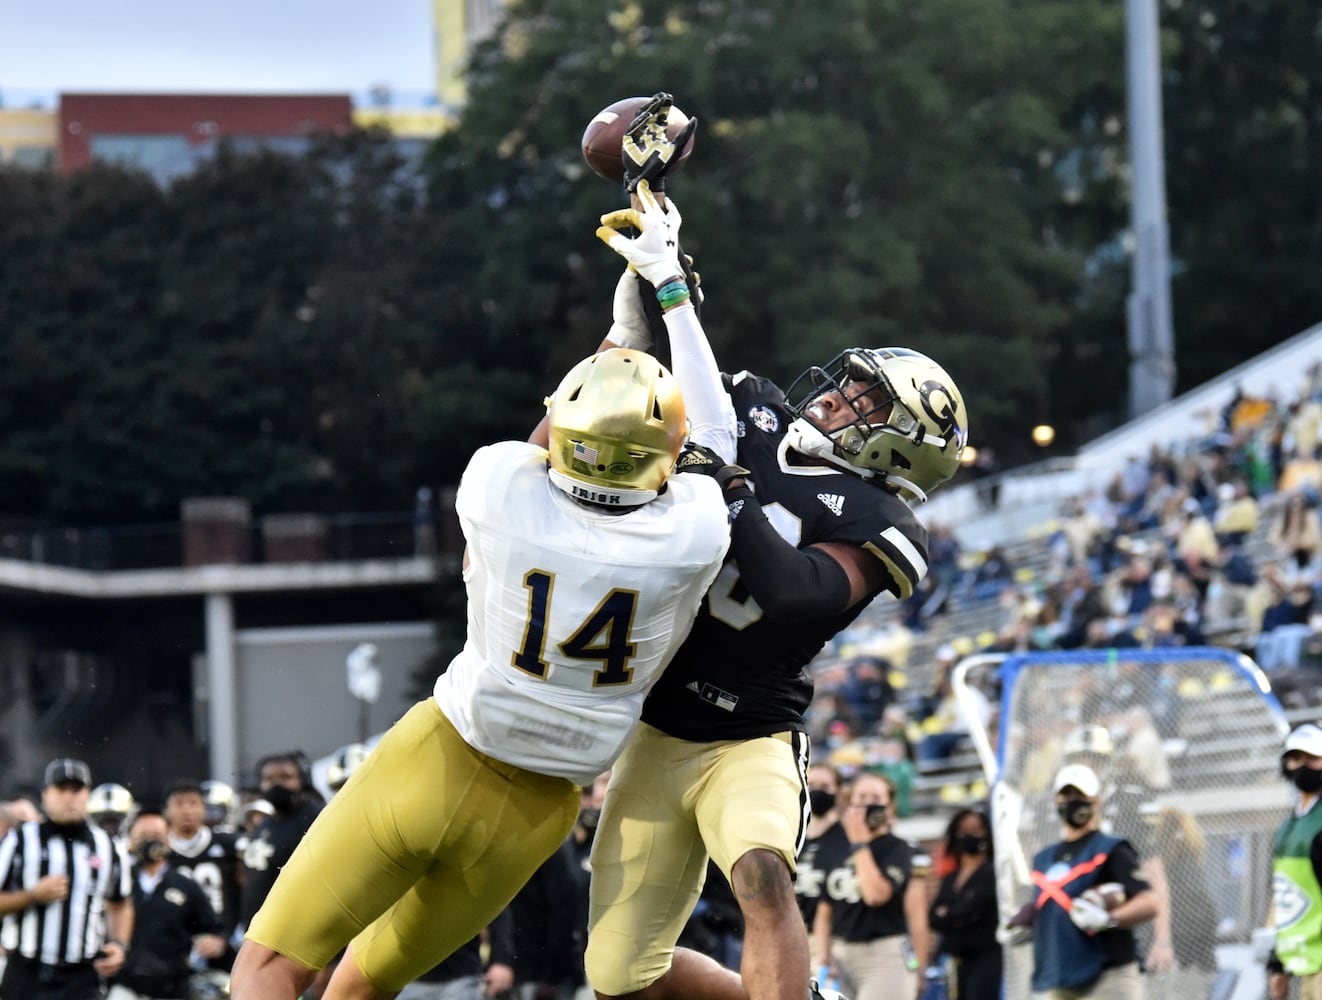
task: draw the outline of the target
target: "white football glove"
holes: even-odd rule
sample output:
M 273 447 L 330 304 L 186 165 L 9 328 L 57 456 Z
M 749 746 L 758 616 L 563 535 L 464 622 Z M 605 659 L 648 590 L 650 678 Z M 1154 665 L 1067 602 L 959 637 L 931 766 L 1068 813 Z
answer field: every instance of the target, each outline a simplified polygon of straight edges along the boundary
M 1082 896 L 1073 900 L 1070 912 L 1070 919 L 1079 929 L 1089 934 L 1117 927 L 1115 920 L 1105 908 Z
M 646 181 L 640 181 L 635 193 L 643 205 L 642 210 L 623 209 L 603 215 L 595 235 L 628 261 L 630 266 L 657 289 L 672 279 L 683 280 L 684 271 L 679 261 L 679 232 L 682 219 L 673 201 L 669 201 L 667 210 L 660 206 Z M 632 226 L 641 232 L 632 240 L 619 231 Z
M 653 339 L 644 309 L 642 298 L 643 291 L 637 274 L 630 268 L 626 268 L 616 285 L 612 311 L 612 324 L 606 338 L 618 346 L 647 352 L 652 347 Z

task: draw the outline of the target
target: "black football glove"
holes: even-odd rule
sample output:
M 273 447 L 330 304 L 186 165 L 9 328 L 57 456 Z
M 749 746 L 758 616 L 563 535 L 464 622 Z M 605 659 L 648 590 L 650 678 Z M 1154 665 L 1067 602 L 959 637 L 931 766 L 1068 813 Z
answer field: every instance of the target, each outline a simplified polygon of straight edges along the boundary
M 680 133 L 672 140 L 668 137 L 666 129 L 673 98 L 669 93 L 658 92 L 637 115 L 626 132 L 622 150 L 625 183 L 628 191 L 633 192 L 640 180 L 647 180 L 653 192 L 664 192 L 666 174 L 673 165 L 678 163 L 697 126 L 697 117 L 691 118 Z
M 713 477 L 723 490 L 732 479 L 741 478 L 746 479 L 746 485 L 751 489 L 751 471 L 737 464 L 725 462 L 712 448 L 690 442 L 681 453 L 676 463 L 675 471 L 701 474 Z

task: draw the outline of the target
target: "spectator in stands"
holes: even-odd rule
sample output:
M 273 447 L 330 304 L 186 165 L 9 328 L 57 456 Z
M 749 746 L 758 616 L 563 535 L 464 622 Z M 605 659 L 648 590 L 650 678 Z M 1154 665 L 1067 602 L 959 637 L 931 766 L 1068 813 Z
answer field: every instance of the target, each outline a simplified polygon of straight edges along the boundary
M 1100 617 L 1089 620 L 1085 625 L 1083 641 L 1080 648 L 1088 649 L 1135 648 L 1140 644 L 1123 617 Z
M 1284 435 L 1284 445 L 1289 455 L 1313 455 L 1322 441 L 1322 403 L 1317 398 L 1307 396 L 1294 402 L 1289 406 Z
M 895 813 L 900 819 L 912 815 L 912 794 L 917 775 L 915 763 L 906 756 L 904 743 L 897 738 L 874 736 L 867 739 L 864 749 L 864 769 L 884 776 L 891 782 L 894 792 Z
M 890 662 L 877 656 L 863 655 L 852 659 L 847 664 L 847 673 L 840 690 L 852 711 L 856 721 L 854 732 L 863 733 L 873 730 L 879 722 L 886 707 L 895 700 L 895 692 L 890 683 L 889 676 L 893 666 Z
M 1181 502 L 1184 521 L 1175 540 L 1174 550 L 1178 567 L 1191 578 L 1201 593 L 1205 594 L 1215 568 L 1219 563 L 1220 549 L 1213 529 L 1197 501 L 1190 497 Z
M 973 571 L 968 585 L 971 599 L 977 601 L 988 600 L 997 596 L 1005 586 L 1012 583 L 1014 578 L 1014 567 L 1004 551 L 999 545 L 992 545 L 983 553 L 980 561 Z
M 942 588 L 948 591 L 955 585 L 960 572 L 959 563 L 961 552 L 961 547 L 951 528 L 941 524 L 931 524 L 929 531 L 929 544 L 928 548 L 929 564 L 928 576 L 934 578 Z
M 985 812 L 970 808 L 957 811 L 948 824 L 944 835 L 942 864 L 950 868 L 941 881 L 929 911 L 929 925 L 939 936 L 938 951 L 952 958 L 957 1000 L 1001 1000 L 1003 961 L 997 930 L 999 918 L 990 819 Z
M 1150 605 L 1143 617 L 1142 636 L 1141 645 L 1145 648 L 1165 648 L 1203 645 L 1205 640 L 1200 630 L 1183 619 L 1172 602 L 1164 601 Z
M 1218 504 L 1213 524 L 1219 544 L 1223 546 L 1239 546 L 1257 530 L 1259 519 L 1258 502 L 1249 490 L 1247 482 L 1240 477 L 1233 482 L 1221 484 L 1217 490 Z
M 1269 566 L 1264 573 L 1273 597 L 1263 613 L 1262 624 L 1254 652 L 1258 663 L 1269 675 L 1299 667 L 1301 647 L 1311 631 L 1310 621 L 1314 611 L 1315 597 L 1312 587 L 1306 579 L 1300 578 L 1290 584 L 1276 566 Z
M 1291 493 L 1270 526 L 1268 540 L 1273 550 L 1278 554 L 1291 560 L 1294 570 L 1301 572 L 1309 571 L 1322 544 L 1322 522 L 1315 507 L 1301 490 Z
M 1313 499 L 1322 492 L 1322 463 L 1319 459 L 1322 454 L 1322 446 L 1306 452 L 1297 452 L 1286 462 L 1276 485 L 1278 493 L 1287 494 L 1301 492 Z
M 974 723 L 986 728 L 990 720 L 991 708 L 985 695 L 973 685 L 968 688 L 973 704 L 973 716 L 969 715 L 956 697 L 951 684 L 952 672 L 959 658 L 953 647 L 948 645 L 938 649 L 934 692 L 927 700 L 930 712 L 918 720 L 924 733 L 916 748 L 919 765 L 934 763 L 948 758 L 957 746 L 966 740 Z
M 1060 531 L 1068 546 L 1068 567 L 1091 567 L 1094 572 L 1100 572 L 1099 549 L 1106 526 L 1094 509 L 1086 506 L 1080 498 L 1069 498 L 1063 507 Z

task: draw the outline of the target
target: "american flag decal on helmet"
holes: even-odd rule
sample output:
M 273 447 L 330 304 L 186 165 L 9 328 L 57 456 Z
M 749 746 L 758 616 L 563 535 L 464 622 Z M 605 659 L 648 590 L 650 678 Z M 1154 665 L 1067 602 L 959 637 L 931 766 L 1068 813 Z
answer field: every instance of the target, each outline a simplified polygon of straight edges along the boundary
M 581 442 L 575 442 L 573 452 L 573 458 L 591 464 L 596 464 L 598 455 L 597 450 L 587 446 Z

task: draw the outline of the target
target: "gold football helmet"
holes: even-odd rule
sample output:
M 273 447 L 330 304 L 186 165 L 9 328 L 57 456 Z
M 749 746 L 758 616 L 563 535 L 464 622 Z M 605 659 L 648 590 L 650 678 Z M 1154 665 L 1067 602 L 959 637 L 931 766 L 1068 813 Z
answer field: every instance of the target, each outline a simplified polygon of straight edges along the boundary
M 327 770 L 326 782 L 332 791 L 338 791 L 348 780 L 353 773 L 367 758 L 370 752 L 369 748 L 361 743 L 353 743 L 340 748 L 335 754 Z
M 556 486 L 577 500 L 609 507 L 638 506 L 654 499 L 671 473 L 687 432 L 687 417 L 680 389 L 673 375 L 654 357 L 638 350 L 615 348 L 589 357 L 571 369 L 553 395 L 546 400 L 549 422 L 550 479 Z
M 118 783 L 104 783 L 93 788 L 89 794 L 87 811 L 89 816 L 102 828 L 113 834 L 121 832 L 124 822 L 137 810 L 137 803 L 129 789 Z
M 792 383 L 786 394 L 787 404 L 795 418 L 787 430 L 786 445 L 803 454 L 816 457 L 863 477 L 876 480 L 910 500 L 925 501 L 928 493 L 953 475 L 958 468 L 968 435 L 967 415 L 961 393 L 946 371 L 922 353 L 902 348 L 851 348 L 840 353 L 824 366 L 810 368 Z M 854 419 L 843 426 L 827 428 L 819 425 L 808 412 L 814 402 L 831 393 L 839 393 L 854 412 Z

